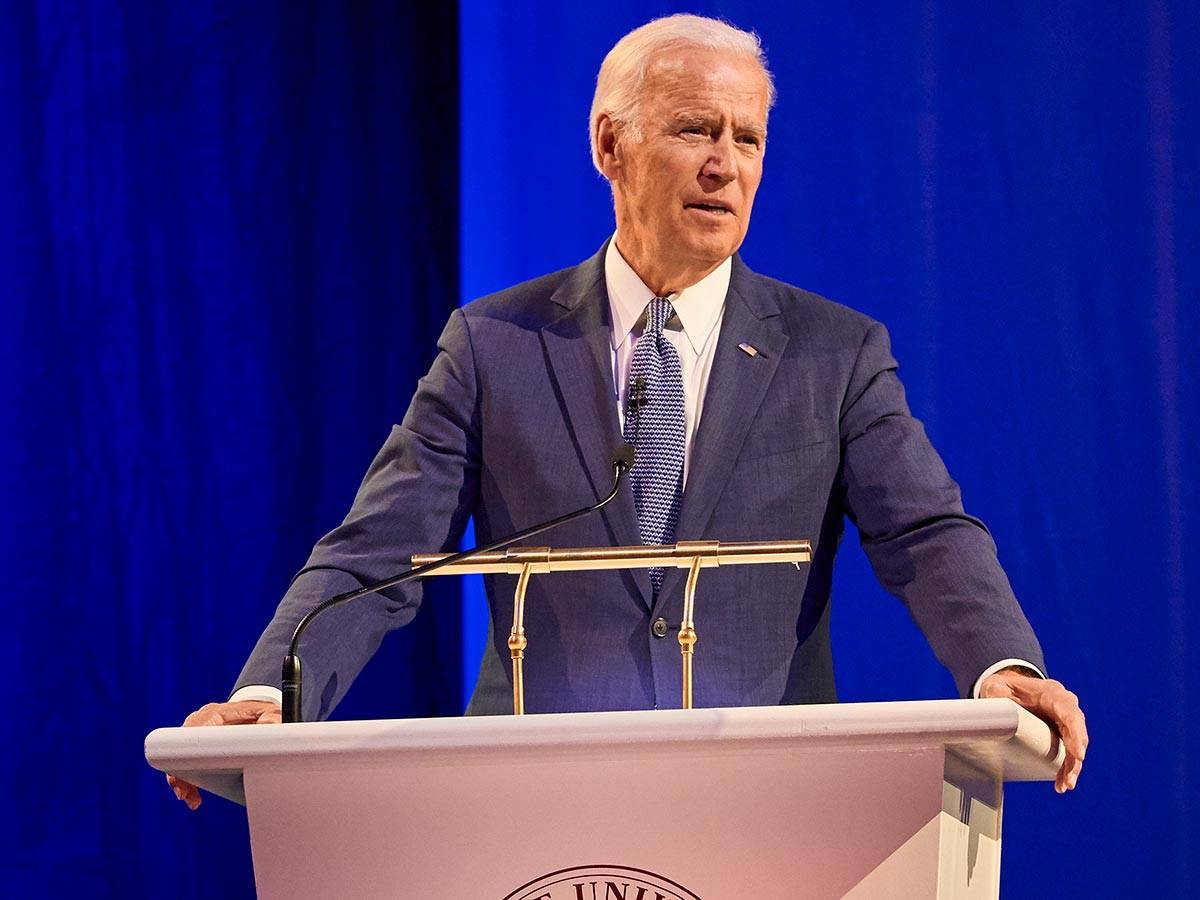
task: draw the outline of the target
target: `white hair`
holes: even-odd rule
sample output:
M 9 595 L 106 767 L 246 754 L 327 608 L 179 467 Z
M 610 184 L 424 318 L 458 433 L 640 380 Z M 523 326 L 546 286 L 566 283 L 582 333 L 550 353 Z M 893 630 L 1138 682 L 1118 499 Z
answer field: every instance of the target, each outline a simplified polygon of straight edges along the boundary
M 768 110 L 774 104 L 776 96 L 774 84 L 759 37 L 754 33 L 741 30 L 722 20 L 687 14 L 677 14 L 653 20 L 623 36 L 606 56 L 599 71 L 589 119 L 589 136 L 593 163 L 602 174 L 597 143 L 597 124 L 601 116 L 605 114 L 632 139 L 640 141 L 639 107 L 642 89 L 650 64 L 658 54 L 673 49 L 695 47 L 727 52 L 754 61 L 762 70 L 768 88 Z

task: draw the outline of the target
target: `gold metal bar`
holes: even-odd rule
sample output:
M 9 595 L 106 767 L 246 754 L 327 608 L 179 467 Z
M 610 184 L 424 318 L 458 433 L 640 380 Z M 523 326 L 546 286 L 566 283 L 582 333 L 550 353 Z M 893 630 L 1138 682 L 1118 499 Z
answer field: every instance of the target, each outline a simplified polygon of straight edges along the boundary
M 666 545 L 646 545 L 615 547 L 594 547 L 559 549 L 522 547 L 482 554 L 470 560 L 438 569 L 429 575 L 500 574 L 519 574 L 527 564 L 534 573 L 611 569 L 662 567 L 690 568 L 697 557 L 702 567 L 731 565 L 810 562 L 812 557 L 811 542 L 805 541 L 734 542 L 700 541 Z M 411 559 L 414 567 L 445 558 L 449 554 L 416 554 Z
M 520 572 L 514 596 L 513 623 L 508 641 L 512 662 L 514 714 L 519 716 L 525 713 L 523 668 L 524 652 L 527 646 L 524 624 L 525 596 L 533 567 L 533 563 L 525 563 Z
M 695 595 L 700 569 L 724 565 L 787 563 L 806 563 L 812 560 L 811 542 L 803 540 L 755 542 L 686 541 L 671 545 L 651 545 L 574 548 L 556 550 L 546 547 L 521 547 L 481 554 L 469 560 L 438 569 L 428 575 L 517 574 L 518 578 L 514 598 L 513 623 L 508 642 L 511 656 L 515 715 L 524 715 L 524 652 L 527 646 L 524 624 L 525 597 L 531 574 L 563 571 L 663 567 L 688 568 L 679 638 L 682 660 L 682 707 L 693 709 L 693 679 L 694 647 L 698 639 L 694 624 Z M 444 559 L 450 554 L 416 554 L 411 558 L 414 568 Z
M 694 646 L 698 640 L 694 625 L 694 615 L 695 595 L 698 579 L 702 565 L 702 558 L 698 556 L 692 558 L 685 588 L 682 618 L 678 637 L 682 658 L 682 709 L 693 709 L 693 668 Z

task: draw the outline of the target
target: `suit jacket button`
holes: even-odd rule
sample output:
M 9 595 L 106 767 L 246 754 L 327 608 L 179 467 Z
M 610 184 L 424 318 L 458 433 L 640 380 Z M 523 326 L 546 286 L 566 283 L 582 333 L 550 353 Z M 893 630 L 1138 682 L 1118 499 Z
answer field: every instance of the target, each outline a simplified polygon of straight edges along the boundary
M 669 625 L 666 619 L 661 617 L 655 619 L 652 625 L 652 632 L 656 638 L 664 638 L 668 633 L 670 629 Z

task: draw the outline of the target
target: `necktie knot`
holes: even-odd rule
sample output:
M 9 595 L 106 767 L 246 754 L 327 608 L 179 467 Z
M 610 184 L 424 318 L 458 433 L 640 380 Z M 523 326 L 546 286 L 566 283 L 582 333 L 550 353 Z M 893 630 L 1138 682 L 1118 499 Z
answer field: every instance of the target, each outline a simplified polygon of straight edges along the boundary
M 656 297 L 648 303 L 646 310 L 646 319 L 644 333 L 651 333 L 656 336 L 661 335 L 668 321 L 674 314 L 673 306 L 668 299 Z

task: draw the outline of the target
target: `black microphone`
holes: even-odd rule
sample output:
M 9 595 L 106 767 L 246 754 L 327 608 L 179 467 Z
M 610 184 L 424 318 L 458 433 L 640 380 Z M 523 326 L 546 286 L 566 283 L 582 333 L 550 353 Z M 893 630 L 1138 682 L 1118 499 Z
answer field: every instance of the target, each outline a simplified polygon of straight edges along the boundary
M 633 467 L 635 456 L 635 450 L 633 446 L 626 442 L 622 442 L 614 449 L 613 456 L 613 465 L 623 471 L 627 471 Z M 607 498 L 601 503 L 606 503 L 611 498 Z
M 627 402 L 627 415 L 632 414 L 634 418 L 630 432 L 632 442 L 635 446 L 638 439 L 641 412 L 648 402 L 646 380 L 644 376 L 636 376 L 629 387 Z
M 614 483 L 608 495 L 596 503 L 525 529 L 485 545 L 468 549 L 357 589 L 328 598 L 309 611 L 297 625 L 282 667 L 282 722 L 289 723 L 302 722 L 302 674 L 298 646 L 304 631 L 319 615 L 329 609 L 350 601 L 424 576 L 439 568 L 468 560 L 477 555 L 501 549 L 603 508 L 618 495 L 623 477 L 634 464 L 634 447 L 622 441 L 614 450 L 612 457 L 614 472 Z

